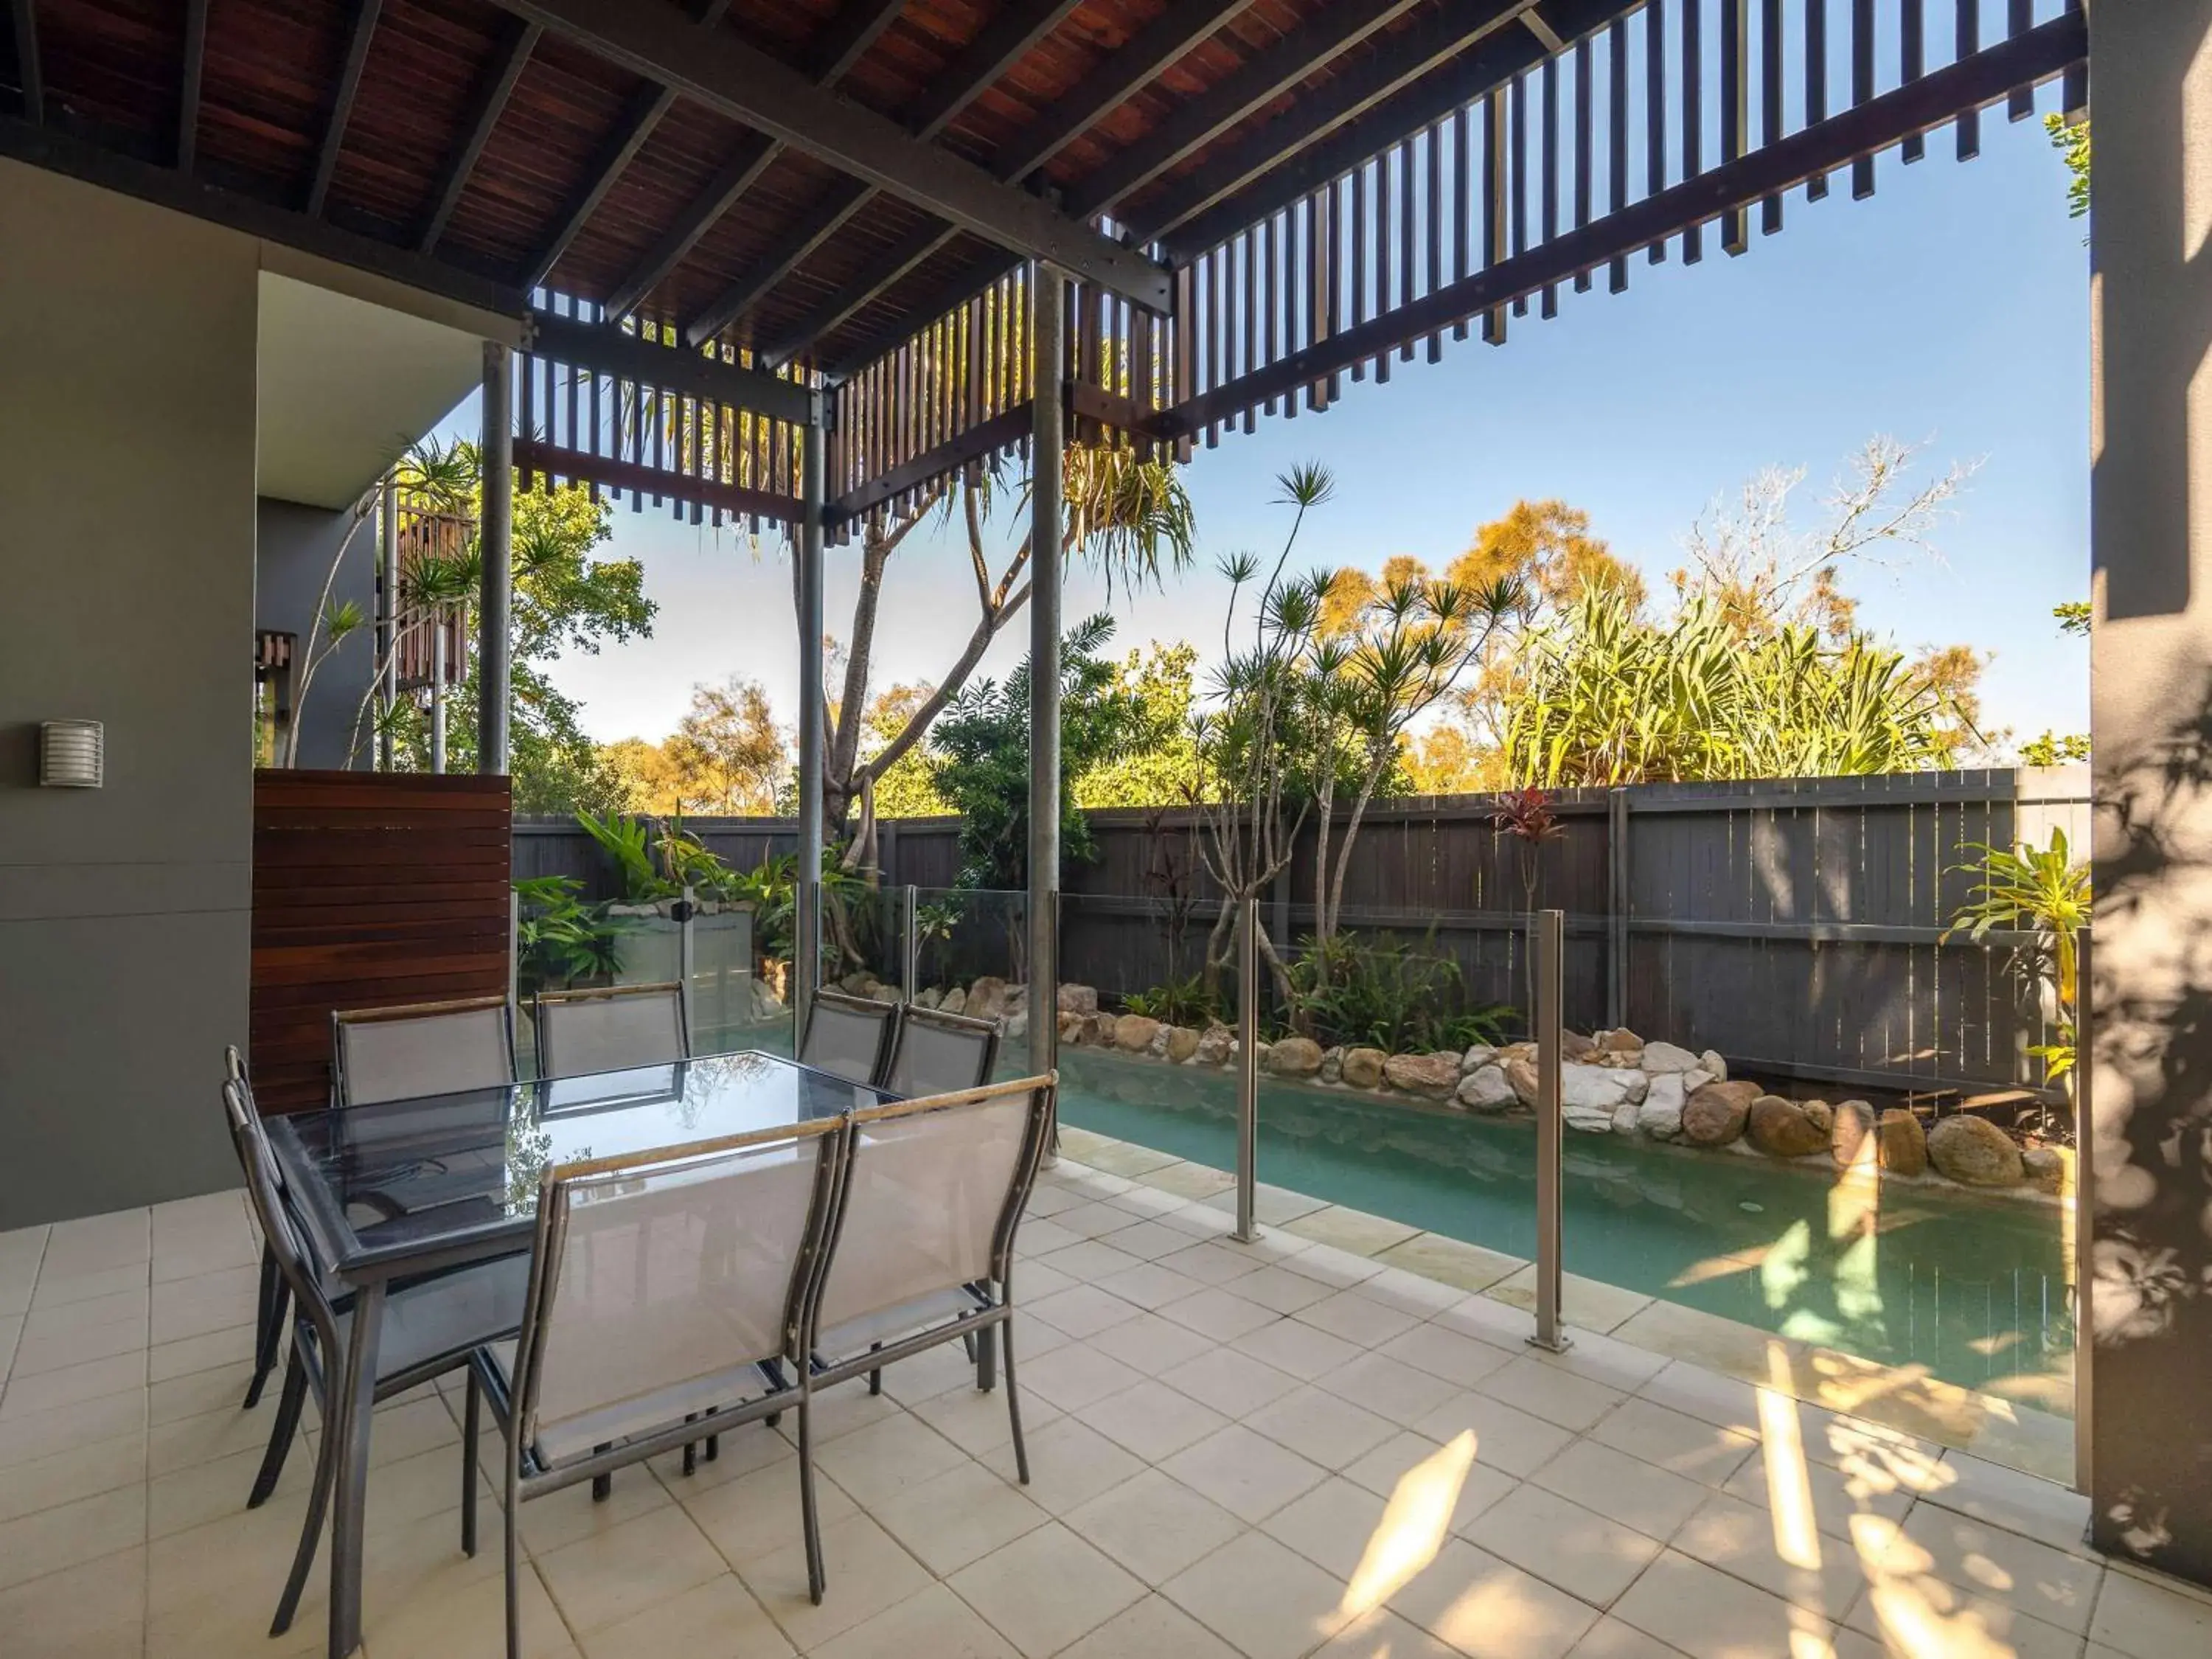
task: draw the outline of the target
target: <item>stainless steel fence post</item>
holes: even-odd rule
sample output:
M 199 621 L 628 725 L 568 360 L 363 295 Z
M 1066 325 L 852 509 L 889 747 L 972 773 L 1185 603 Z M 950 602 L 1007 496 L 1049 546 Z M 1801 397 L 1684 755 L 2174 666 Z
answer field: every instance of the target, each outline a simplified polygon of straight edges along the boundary
M 694 922 L 696 908 L 696 889 L 688 884 L 683 888 L 678 945 L 678 972 L 680 1000 L 687 1039 L 695 1043 L 698 1038 L 694 1005 L 694 979 L 696 965 Z
M 1530 927 L 1533 1022 L 1538 1049 L 1536 1326 L 1530 1345 L 1558 1353 L 1571 1346 L 1562 1325 L 1562 1060 L 1564 911 L 1547 909 L 1536 912 Z
M 1237 1226 L 1233 1237 L 1242 1243 L 1257 1240 L 1256 1205 L 1257 1054 L 1260 1001 L 1257 939 L 1258 900 L 1249 896 L 1241 903 L 1238 927 L 1238 1026 L 1237 1182 Z
M 900 969 L 902 1000 L 911 1006 L 918 992 L 918 945 L 916 934 L 918 908 L 918 888 L 910 883 L 901 889 L 902 945 Z
M 2086 1494 L 2092 1491 L 2094 1441 L 2094 1252 L 2095 1251 L 2093 1111 L 2094 1054 L 2092 939 L 2085 929 L 2077 940 L 2074 1122 L 2076 1151 L 2073 1204 L 2075 1290 L 2074 1297 L 2075 1336 L 2074 1370 L 2075 1490 Z

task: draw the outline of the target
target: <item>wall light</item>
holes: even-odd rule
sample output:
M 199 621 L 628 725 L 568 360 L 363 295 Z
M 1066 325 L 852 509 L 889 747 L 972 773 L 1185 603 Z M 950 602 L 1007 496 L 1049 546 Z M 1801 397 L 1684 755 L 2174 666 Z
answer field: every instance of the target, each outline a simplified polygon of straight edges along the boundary
M 102 786 L 104 773 L 104 733 L 101 721 L 70 720 L 42 722 L 40 729 L 40 785 L 46 787 L 97 788 Z

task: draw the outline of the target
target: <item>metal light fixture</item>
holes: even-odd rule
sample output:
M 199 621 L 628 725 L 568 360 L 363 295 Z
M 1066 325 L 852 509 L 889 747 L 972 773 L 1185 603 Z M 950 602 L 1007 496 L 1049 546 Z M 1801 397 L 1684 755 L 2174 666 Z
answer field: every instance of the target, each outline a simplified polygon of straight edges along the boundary
M 69 720 L 42 722 L 40 729 L 40 786 L 47 787 L 99 788 L 104 781 L 104 732 L 100 721 Z

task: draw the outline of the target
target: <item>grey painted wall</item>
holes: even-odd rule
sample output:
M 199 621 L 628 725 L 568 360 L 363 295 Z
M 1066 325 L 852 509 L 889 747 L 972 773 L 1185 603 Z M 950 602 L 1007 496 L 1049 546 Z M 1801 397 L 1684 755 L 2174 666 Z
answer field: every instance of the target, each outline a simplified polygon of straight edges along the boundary
M 353 740 L 355 719 L 373 676 L 378 527 L 373 513 L 346 547 L 329 595 L 334 607 L 349 599 L 360 608 L 364 625 L 341 642 L 318 670 L 307 696 L 296 710 L 300 744 L 296 764 L 307 768 L 343 768 Z M 303 657 L 325 583 L 354 520 L 352 514 L 263 497 L 258 499 L 254 628 L 294 633 Z
M 247 1023 L 251 832 L 250 664 L 255 523 L 257 246 L 251 239 L 54 175 L 0 160 L 0 1230 L 235 1185 L 216 1092 L 223 1043 L 245 1041 Z M 107 786 L 96 793 L 36 787 L 35 722 L 62 716 L 106 722 Z
M 2091 9 L 2096 166 L 2092 239 L 2096 337 L 2092 510 L 2096 598 L 2092 705 L 2097 805 L 2090 1169 L 2094 1261 L 2089 1371 L 2094 1541 L 2104 1549 L 2212 1583 L 2212 204 L 2204 187 L 2212 161 L 2212 0 L 2106 0 Z

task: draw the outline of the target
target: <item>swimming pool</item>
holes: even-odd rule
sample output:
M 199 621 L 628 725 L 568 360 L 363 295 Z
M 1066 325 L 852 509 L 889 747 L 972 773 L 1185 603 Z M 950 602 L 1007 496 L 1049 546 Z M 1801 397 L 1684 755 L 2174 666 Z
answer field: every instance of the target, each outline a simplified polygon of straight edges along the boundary
M 1565 1158 L 1565 1266 L 1577 1274 L 1887 1364 L 1919 1364 L 1943 1380 L 2069 1413 L 2073 1326 L 2065 1228 L 2057 1208 L 1889 1182 L 1870 1200 L 1812 1170 L 1605 1136 L 1570 1135 Z M 1534 1254 L 1534 1129 L 1528 1123 L 1376 1103 L 1334 1091 L 1266 1080 L 1261 1087 L 1258 1176 L 1264 1182 L 1523 1258 Z M 1071 1046 L 1061 1049 L 1061 1115 L 1066 1123 L 1221 1169 L 1235 1167 L 1234 1073 L 1164 1065 Z

